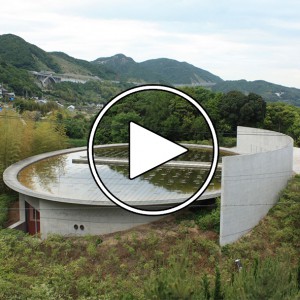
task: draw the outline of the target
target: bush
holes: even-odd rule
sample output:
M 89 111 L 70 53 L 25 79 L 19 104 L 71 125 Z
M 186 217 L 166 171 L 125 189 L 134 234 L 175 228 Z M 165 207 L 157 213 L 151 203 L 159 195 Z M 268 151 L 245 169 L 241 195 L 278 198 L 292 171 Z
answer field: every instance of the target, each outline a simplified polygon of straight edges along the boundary
M 199 228 L 203 230 L 213 230 L 219 233 L 220 227 L 220 200 L 217 200 L 217 208 L 208 211 L 207 209 L 204 209 L 200 211 L 198 216 L 195 221 Z
M 167 300 L 172 300 L 179 299 L 181 300 L 204 299 L 203 289 L 199 283 L 200 279 L 196 277 L 194 272 L 193 272 L 189 262 L 185 255 L 170 262 L 169 266 L 165 266 L 161 268 L 157 273 L 152 276 L 145 286 L 145 298 L 148 299 L 158 300 L 162 299 Z
M 6 223 L 8 219 L 8 213 L 10 204 L 16 200 L 16 197 L 12 195 L 3 194 L 1 195 L 0 196 L 0 229 L 4 228 Z
M 225 147 L 229 147 L 227 148 L 235 147 L 236 145 L 236 141 L 238 140 L 234 137 L 222 137 L 224 138 L 220 139 L 219 144 L 220 142 L 220 146 Z
M 282 260 L 271 258 L 269 258 L 264 261 L 258 261 L 251 266 L 250 268 L 241 270 L 243 271 L 235 276 L 231 284 L 227 285 L 226 292 L 226 299 L 279 299 L 277 300 L 286 299 L 298 299 L 300 292 L 297 285 L 297 271 L 286 257 Z

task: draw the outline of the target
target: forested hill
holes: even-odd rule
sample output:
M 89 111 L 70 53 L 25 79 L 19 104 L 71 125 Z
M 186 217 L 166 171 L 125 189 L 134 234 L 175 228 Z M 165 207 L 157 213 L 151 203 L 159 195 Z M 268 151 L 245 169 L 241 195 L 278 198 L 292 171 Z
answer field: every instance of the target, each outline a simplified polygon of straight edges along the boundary
M 239 80 L 234 81 L 226 81 L 220 82 L 213 86 L 211 90 L 226 93 L 230 91 L 235 90 L 239 91 L 245 94 L 254 93 L 261 95 L 265 99 L 270 102 L 284 102 L 298 106 L 300 106 L 300 89 L 286 87 L 281 85 L 274 84 L 266 81 L 260 80 L 253 81 Z
M 132 58 L 128 57 L 123 54 L 118 54 L 111 57 L 102 57 L 97 59 L 92 63 L 106 66 L 114 71 L 120 79 L 125 80 L 150 82 L 167 83 L 174 85 L 198 85 L 209 86 L 223 81 L 221 78 L 207 71 L 194 66 L 185 62 L 180 62 L 172 59 L 162 58 L 149 60 L 139 63 L 135 62 Z
M 16 67 L 21 68 L 28 70 L 40 70 L 42 69 L 47 70 L 51 70 L 55 72 L 59 72 L 60 68 L 51 57 L 48 53 L 34 45 L 27 42 L 23 39 L 15 35 L 11 34 L 0 35 L 0 58 L 4 61 Z
M 12 34 L 0 35 L 0 61 L 18 68 L 33 71 L 51 71 L 55 73 L 73 73 L 77 74 L 98 76 L 107 79 L 114 79 L 115 76 L 113 72 L 102 66 L 96 66 L 87 61 L 73 58 L 61 52 L 49 53 L 17 36 Z
M 261 80 L 251 82 L 245 80 L 225 81 L 216 75 L 188 63 L 166 58 L 151 59 L 140 63 L 135 62 L 133 58 L 128 57 L 123 54 L 117 54 L 111 57 L 101 57 L 91 62 L 85 60 L 74 58 L 62 52 L 47 52 L 17 36 L 12 34 L 0 35 L 0 82 L 5 84 L 6 88 L 13 90 L 18 95 L 22 95 L 26 92 L 29 96 L 41 94 L 41 90 L 35 85 L 35 81 L 33 77 L 28 75 L 25 70 L 30 71 L 48 71 L 56 73 L 76 75 L 86 75 L 110 81 L 111 84 L 122 86 L 127 83 L 133 85 L 149 83 L 153 83 L 177 86 L 203 86 L 216 91 L 225 93 L 234 90 L 240 91 L 245 94 L 254 93 L 261 95 L 267 102 L 284 102 L 300 106 L 300 89 L 286 87 Z M 89 99 L 92 93 L 94 99 L 99 99 L 104 96 L 99 93 L 103 84 L 99 81 L 93 84 L 92 92 L 90 81 L 83 85 L 74 83 L 71 88 L 77 94 L 66 98 L 62 97 L 63 92 L 58 95 L 68 101 L 73 98 L 79 93 L 81 98 Z M 50 89 L 60 90 L 65 89 L 65 85 L 61 83 L 49 88 Z
M 214 84 L 220 82 L 224 82 L 221 78 L 205 70 L 196 67 L 186 62 L 180 62 L 172 59 L 162 58 L 157 59 L 152 59 L 141 63 L 141 65 L 149 70 L 158 74 L 164 78 L 168 81 L 176 85 L 178 84 L 181 85 L 186 84 L 188 85 L 193 84 L 197 85 L 198 84 L 205 86 L 206 85 Z

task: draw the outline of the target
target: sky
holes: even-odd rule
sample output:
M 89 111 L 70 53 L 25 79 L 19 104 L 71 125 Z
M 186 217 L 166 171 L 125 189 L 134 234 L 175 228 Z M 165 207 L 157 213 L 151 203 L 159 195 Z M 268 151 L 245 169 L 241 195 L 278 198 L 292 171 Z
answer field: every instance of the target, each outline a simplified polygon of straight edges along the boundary
M 287 86 L 300 88 L 300 0 L 250 0 L 246 1 L 236 0 L 186 0 L 144 1 L 112 0 L 108 1 L 96 0 L 10 0 L 1 5 L 0 34 L 13 33 L 47 51 L 62 51 L 74 57 L 91 61 L 99 57 L 107 57 L 121 52 L 139 62 L 149 59 L 165 57 L 187 62 L 221 77 L 225 80 L 256 80 L 260 79 Z

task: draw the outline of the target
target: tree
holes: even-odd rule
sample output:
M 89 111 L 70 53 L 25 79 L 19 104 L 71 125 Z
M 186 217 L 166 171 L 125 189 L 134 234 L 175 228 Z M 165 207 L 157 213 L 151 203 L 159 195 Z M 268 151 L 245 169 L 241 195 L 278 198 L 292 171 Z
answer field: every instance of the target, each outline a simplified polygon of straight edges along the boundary
M 112 142 L 120 143 L 124 143 L 129 142 L 129 122 L 133 121 L 131 122 L 141 123 L 142 119 L 141 118 L 138 114 L 134 112 L 130 112 L 126 113 L 121 112 L 121 113 L 116 115 L 112 121 L 110 131 L 111 129 L 111 136 Z
M 7 111 L 5 110 L 1 112 L 0 123 L 0 173 L 3 173 L 6 168 L 17 161 L 36 154 L 66 148 L 66 137 L 64 127 L 53 122 L 44 121 L 42 122 L 35 122 L 31 119 L 25 119 L 17 113 L 13 111 Z M 0 190 L 6 189 L 1 177 L 0 182 Z
M 238 91 L 231 91 L 226 94 L 225 93 L 221 99 L 220 106 L 221 117 L 229 124 L 232 131 L 235 131 L 238 125 L 254 127 L 258 127 L 262 125 L 265 116 L 266 110 L 266 104 L 262 97 L 253 93 L 251 93 L 247 96 L 242 93 Z

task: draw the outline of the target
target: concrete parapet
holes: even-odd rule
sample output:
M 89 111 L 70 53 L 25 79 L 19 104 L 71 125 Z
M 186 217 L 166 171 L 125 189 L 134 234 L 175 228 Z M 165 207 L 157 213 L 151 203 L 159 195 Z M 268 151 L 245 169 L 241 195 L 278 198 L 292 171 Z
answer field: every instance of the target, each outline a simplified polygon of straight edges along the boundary
M 222 246 L 235 241 L 255 227 L 277 201 L 280 191 L 286 186 L 288 179 L 292 176 L 293 160 L 293 139 L 283 134 L 266 130 L 244 127 L 238 127 L 237 142 L 237 152 L 242 153 L 244 155 L 224 157 L 222 162 L 221 201 L 220 240 L 220 245 Z

